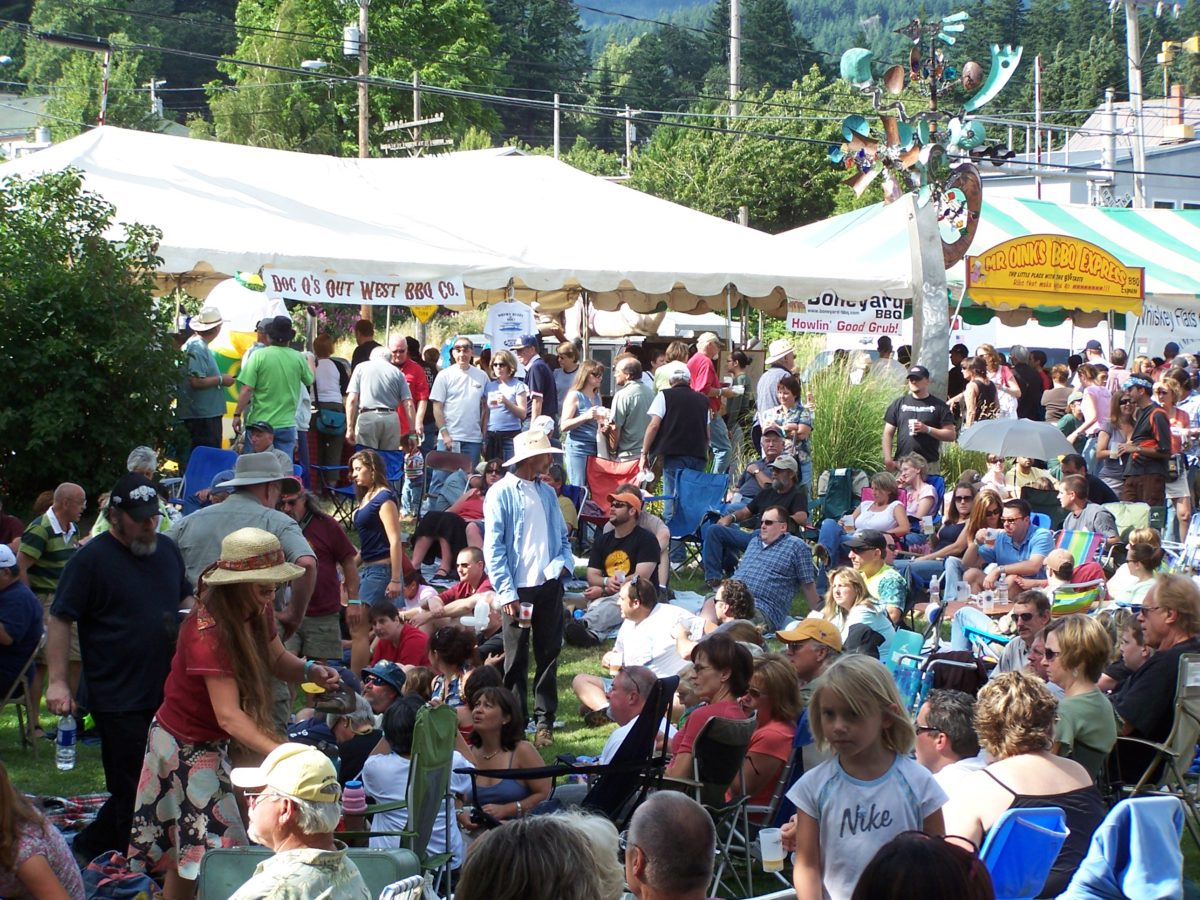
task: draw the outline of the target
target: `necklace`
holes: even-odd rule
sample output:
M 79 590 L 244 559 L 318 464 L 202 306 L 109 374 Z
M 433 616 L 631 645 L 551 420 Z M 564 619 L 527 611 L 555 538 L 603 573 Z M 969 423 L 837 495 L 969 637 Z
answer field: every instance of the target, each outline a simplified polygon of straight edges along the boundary
M 489 754 L 485 753 L 480 754 L 481 758 L 486 761 L 494 758 L 501 752 L 503 748 L 501 748 Z

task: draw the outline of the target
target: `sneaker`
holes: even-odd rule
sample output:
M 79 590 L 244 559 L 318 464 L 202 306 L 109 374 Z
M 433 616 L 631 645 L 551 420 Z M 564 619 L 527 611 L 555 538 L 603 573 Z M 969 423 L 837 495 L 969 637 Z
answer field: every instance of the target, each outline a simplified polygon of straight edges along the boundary
M 812 548 L 812 555 L 814 560 L 819 566 L 827 567 L 831 564 L 827 548 L 824 545 L 818 544 Z
M 552 729 L 542 727 L 536 730 L 533 742 L 534 747 L 539 750 L 544 749 L 551 746 L 554 742 Z
M 567 643 L 573 646 L 587 648 L 599 646 L 600 640 L 587 626 L 583 620 L 572 619 L 566 623 L 564 630 L 564 638 Z

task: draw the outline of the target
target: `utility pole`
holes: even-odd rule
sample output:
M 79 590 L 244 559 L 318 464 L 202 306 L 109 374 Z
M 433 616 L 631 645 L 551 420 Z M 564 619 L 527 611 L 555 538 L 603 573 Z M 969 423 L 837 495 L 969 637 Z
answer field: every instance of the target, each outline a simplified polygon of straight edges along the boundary
M 153 79 L 146 84 L 150 92 L 150 105 L 152 114 L 161 118 L 164 112 L 162 101 L 157 94 L 157 89 L 167 83 L 165 80 L 159 80 Z
M 1126 23 L 1128 83 L 1131 113 L 1134 120 L 1133 151 L 1133 208 L 1146 208 L 1146 199 L 1144 189 L 1145 153 L 1145 135 L 1143 114 L 1142 53 L 1137 5 L 1137 0 L 1123 0 Z
M 369 138 L 368 71 L 368 8 L 371 0 L 356 0 L 359 9 L 358 80 L 358 154 L 360 158 L 368 158 Z
M 560 104 L 560 97 L 559 93 L 555 93 L 553 99 L 554 104 L 553 125 L 553 158 L 557 160 L 560 158 L 560 117 L 561 113 Z
M 740 45 L 741 39 L 740 0 L 730 0 L 730 41 L 729 64 L 730 118 L 732 128 L 740 115 L 740 74 L 741 62 Z M 743 226 L 748 226 L 748 207 L 740 204 L 738 212 L 738 222 Z

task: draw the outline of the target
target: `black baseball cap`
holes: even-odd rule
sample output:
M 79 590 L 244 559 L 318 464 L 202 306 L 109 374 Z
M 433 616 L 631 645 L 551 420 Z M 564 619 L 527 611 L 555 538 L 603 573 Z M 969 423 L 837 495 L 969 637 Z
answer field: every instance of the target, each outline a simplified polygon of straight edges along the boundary
M 131 472 L 121 476 L 111 490 L 109 502 L 111 507 L 120 509 L 136 521 L 143 522 L 161 513 L 158 488 L 154 483 L 141 474 Z
M 930 373 L 928 369 L 921 365 L 914 365 L 908 369 L 907 376 L 908 381 L 915 380 L 930 379 Z
M 886 552 L 887 548 L 886 539 L 882 533 L 876 530 L 865 529 L 857 531 L 843 541 L 843 546 L 850 550 L 863 550 L 872 549 Z

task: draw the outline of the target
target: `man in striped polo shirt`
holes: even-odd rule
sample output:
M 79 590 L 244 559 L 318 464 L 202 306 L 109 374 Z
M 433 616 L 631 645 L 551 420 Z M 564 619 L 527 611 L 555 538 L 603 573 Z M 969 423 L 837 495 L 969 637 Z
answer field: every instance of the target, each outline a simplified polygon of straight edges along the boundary
M 48 622 L 50 606 L 62 572 L 77 547 L 78 534 L 76 527 L 86 507 L 86 495 L 82 487 L 73 483 L 62 483 L 55 489 L 52 506 L 43 514 L 29 522 L 22 536 L 18 556 L 21 580 L 29 586 L 38 597 L 43 607 L 44 619 Z M 76 629 L 72 624 L 69 655 L 69 681 L 73 695 L 77 691 L 80 675 L 80 652 Z M 34 710 L 40 709 L 46 667 L 45 650 L 38 655 L 36 672 L 32 683 Z

